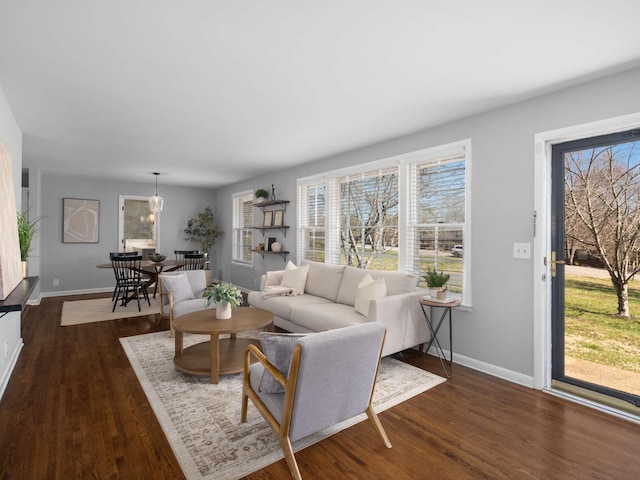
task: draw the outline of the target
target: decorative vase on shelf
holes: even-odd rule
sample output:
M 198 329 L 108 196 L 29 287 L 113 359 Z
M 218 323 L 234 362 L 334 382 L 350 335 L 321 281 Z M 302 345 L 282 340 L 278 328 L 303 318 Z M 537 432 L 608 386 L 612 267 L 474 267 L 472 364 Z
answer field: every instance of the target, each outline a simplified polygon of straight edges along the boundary
M 231 318 L 232 314 L 232 310 L 231 305 L 229 302 L 216 302 L 216 318 L 219 319 L 227 319 Z
M 272 251 L 275 252 L 280 252 L 282 248 L 282 245 L 278 242 L 274 242 L 272 245 Z

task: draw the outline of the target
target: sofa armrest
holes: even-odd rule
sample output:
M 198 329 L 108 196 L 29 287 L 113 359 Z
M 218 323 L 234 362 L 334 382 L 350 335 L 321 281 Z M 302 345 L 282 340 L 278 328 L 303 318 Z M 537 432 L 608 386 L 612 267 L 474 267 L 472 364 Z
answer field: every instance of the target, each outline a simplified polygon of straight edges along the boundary
M 430 335 L 426 321 L 418 300 L 424 295 L 424 291 L 416 291 L 408 293 L 393 295 L 378 299 L 371 300 L 368 319 L 383 324 L 387 329 L 387 335 L 382 356 L 387 355 L 428 342 Z

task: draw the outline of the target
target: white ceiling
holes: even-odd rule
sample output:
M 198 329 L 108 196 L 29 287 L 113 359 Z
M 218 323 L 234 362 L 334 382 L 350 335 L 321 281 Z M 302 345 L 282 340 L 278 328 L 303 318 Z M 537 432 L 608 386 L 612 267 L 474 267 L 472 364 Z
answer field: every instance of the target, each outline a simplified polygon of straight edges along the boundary
M 153 170 L 161 173 L 158 183 L 215 187 L 399 136 L 601 76 L 640 65 L 639 1 L 540 0 L 524 2 L 509 0 L 188 0 L 0 0 L 0 84 L 24 136 L 23 166 L 154 183 Z

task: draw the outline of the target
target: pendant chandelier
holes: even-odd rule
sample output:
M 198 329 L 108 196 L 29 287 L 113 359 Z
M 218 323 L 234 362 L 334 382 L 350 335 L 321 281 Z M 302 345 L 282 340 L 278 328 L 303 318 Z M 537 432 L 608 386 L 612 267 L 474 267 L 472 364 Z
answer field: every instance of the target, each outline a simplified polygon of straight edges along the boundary
M 149 208 L 152 213 L 157 213 L 162 212 L 164 199 L 158 195 L 157 188 L 157 180 L 160 173 L 156 172 L 152 172 L 155 176 L 156 180 L 155 195 L 149 198 Z

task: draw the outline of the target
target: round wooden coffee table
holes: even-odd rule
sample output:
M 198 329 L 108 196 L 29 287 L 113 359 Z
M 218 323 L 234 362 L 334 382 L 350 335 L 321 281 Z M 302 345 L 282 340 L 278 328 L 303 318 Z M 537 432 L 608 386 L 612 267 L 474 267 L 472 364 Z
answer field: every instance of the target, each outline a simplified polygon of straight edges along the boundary
M 185 373 L 204 376 L 210 376 L 211 383 L 218 384 L 219 375 L 235 373 L 243 371 L 244 353 L 249 344 L 259 345 L 259 340 L 235 337 L 237 333 L 267 328 L 269 332 L 273 330 L 273 313 L 262 309 L 250 307 L 239 307 L 234 309 L 230 319 L 216 319 L 215 309 L 202 310 L 184 315 L 174 320 L 175 338 L 175 352 L 174 363 L 177 369 Z M 210 335 L 210 341 L 199 343 L 187 348 L 183 347 L 183 333 L 202 334 Z M 230 338 L 219 339 L 221 334 L 230 334 Z

